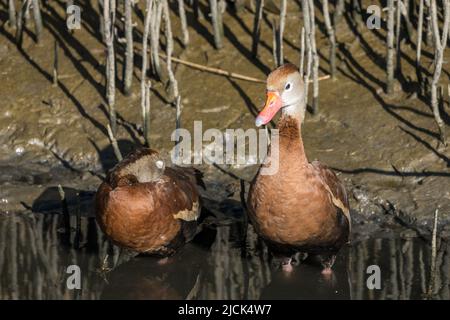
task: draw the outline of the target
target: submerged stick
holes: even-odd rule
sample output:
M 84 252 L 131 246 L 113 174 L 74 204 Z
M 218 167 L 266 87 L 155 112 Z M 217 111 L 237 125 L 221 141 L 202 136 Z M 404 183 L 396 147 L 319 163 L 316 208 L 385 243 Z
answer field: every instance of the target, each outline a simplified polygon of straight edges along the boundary
M 254 58 L 256 58 L 258 54 L 258 47 L 260 38 L 261 28 L 261 23 L 264 5 L 264 0 L 256 0 L 256 7 L 253 26 L 252 41 L 252 54 Z
M 124 0 L 125 12 L 125 36 L 126 40 L 125 63 L 125 68 L 124 87 L 124 91 L 125 95 L 130 95 L 133 77 L 134 58 L 133 45 L 133 31 L 132 14 L 133 0 Z
M 434 217 L 434 221 L 432 235 L 432 246 L 431 257 L 430 276 L 430 280 L 428 290 L 428 296 L 431 297 L 433 293 L 434 289 L 434 284 L 436 276 L 436 267 L 437 245 L 437 233 L 438 219 L 439 209 L 436 209 L 435 212 Z
M 182 31 L 182 43 L 184 47 L 188 47 L 187 46 L 189 43 L 189 33 L 187 23 L 186 14 L 184 4 L 184 0 L 178 0 L 178 9 L 180 20 Z
M 58 186 L 58 190 L 60 197 L 62 209 L 63 217 L 63 223 L 65 232 L 70 238 L 70 218 L 67 201 L 65 193 L 63 188 L 59 183 Z

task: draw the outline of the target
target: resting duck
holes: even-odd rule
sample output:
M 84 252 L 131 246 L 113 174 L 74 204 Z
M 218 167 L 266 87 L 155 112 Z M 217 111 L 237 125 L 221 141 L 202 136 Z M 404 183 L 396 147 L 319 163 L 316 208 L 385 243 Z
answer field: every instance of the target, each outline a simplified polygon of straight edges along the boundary
M 129 155 L 112 169 L 108 174 L 105 181 L 101 184 L 96 194 L 96 209 L 97 221 L 103 231 L 112 242 L 121 247 L 140 253 L 168 256 L 174 253 L 180 246 L 189 241 L 195 236 L 197 229 L 197 222 L 200 212 L 200 200 L 196 185 L 198 176 L 196 171 L 188 169 L 166 167 L 158 152 L 147 148 L 142 148 Z
M 250 219 L 256 231 L 266 241 L 274 256 L 282 256 L 283 270 L 292 271 L 291 258 L 296 252 L 317 254 L 322 264 L 324 274 L 331 274 L 331 269 L 337 252 L 348 241 L 350 230 L 350 217 L 348 200 L 344 186 L 329 168 L 317 161 L 309 163 L 305 154 L 301 133 L 301 125 L 305 115 L 304 86 L 300 73 L 294 64 L 285 64 L 269 74 L 267 81 L 267 99 L 263 109 L 256 118 L 256 126 L 267 124 L 281 108 L 282 115 L 277 125 L 279 132 L 279 151 L 278 156 L 270 149 L 266 161 L 260 168 L 250 187 L 247 205 Z M 265 175 L 263 171 L 275 161 L 278 161 L 278 170 L 273 175 Z

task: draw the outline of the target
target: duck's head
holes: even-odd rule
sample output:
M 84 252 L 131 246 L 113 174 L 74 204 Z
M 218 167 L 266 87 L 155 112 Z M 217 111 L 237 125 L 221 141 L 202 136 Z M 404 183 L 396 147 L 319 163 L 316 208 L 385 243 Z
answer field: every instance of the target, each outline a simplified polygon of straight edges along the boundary
M 158 180 L 164 173 L 165 169 L 165 162 L 159 153 L 154 150 L 146 148 L 140 148 L 129 155 L 114 168 L 110 173 L 113 183 L 114 184 L 121 184 L 118 182 L 124 179 L 129 180 L 135 183 L 146 183 Z
M 296 116 L 300 117 L 300 121 L 303 120 L 305 106 L 304 101 L 304 86 L 302 78 L 298 69 L 295 65 L 289 63 L 281 66 L 270 73 L 267 79 L 266 90 L 267 95 L 265 105 L 263 109 L 256 118 L 255 125 L 258 126 L 264 125 L 271 121 L 278 111 L 282 109 L 284 114 L 288 114 L 292 116 Z

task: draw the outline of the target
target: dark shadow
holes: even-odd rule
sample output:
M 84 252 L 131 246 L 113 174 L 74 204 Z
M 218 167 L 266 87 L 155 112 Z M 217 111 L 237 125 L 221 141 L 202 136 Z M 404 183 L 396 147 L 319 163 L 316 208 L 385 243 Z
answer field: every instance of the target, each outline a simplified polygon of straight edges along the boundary
M 127 132 L 133 141 L 134 145 L 141 145 L 141 143 L 139 139 L 136 135 L 136 133 L 141 133 L 136 124 L 130 122 L 124 119 L 122 115 L 120 113 L 116 112 L 117 122 L 118 125 L 123 127 Z M 97 107 L 104 113 L 104 114 L 107 118 L 109 117 L 109 113 L 104 104 L 102 104 Z
M 400 129 L 412 137 L 418 142 L 425 146 L 426 148 L 432 152 L 442 160 L 446 162 L 447 167 L 450 167 L 450 158 L 445 155 L 446 154 L 441 153 L 431 146 L 431 144 L 421 138 L 408 130 L 404 129 L 406 128 L 399 127 Z
M 396 170 L 390 171 L 382 169 L 373 168 L 369 168 L 365 167 L 366 168 L 348 169 L 343 169 L 332 167 L 332 169 L 343 173 L 350 174 L 359 174 L 370 173 L 384 175 L 388 176 L 407 177 L 429 177 L 433 176 L 438 177 L 450 177 L 450 172 L 425 171 L 425 170 L 421 172 L 401 171 Z
M 189 299 L 198 298 L 205 281 L 204 276 L 205 262 L 210 254 L 209 249 L 216 237 L 216 231 L 213 229 L 206 228 L 196 236 L 192 242 L 187 244 L 174 255 L 163 261 L 155 257 L 141 256 L 133 258 L 129 261 L 122 264 L 106 275 L 107 283 L 102 292 L 101 299 L 131 299 L 142 300 L 165 299 Z
M 272 281 L 263 290 L 261 294 L 261 299 L 309 299 L 342 300 L 346 300 L 350 299 L 350 290 L 347 273 L 346 266 L 336 263 L 333 269 L 333 274 L 331 279 L 325 279 L 321 272 L 321 268 L 313 265 L 303 264 L 296 266 L 292 272 L 288 274 L 280 270 L 272 270 Z
M 113 147 L 109 144 L 106 148 L 102 149 L 101 150 L 93 140 L 89 139 L 91 143 L 96 150 L 98 154 L 102 167 L 103 172 L 106 174 L 116 165 L 118 161 L 115 155 Z M 120 150 L 124 158 L 130 153 L 140 146 L 136 144 L 129 140 L 122 139 L 118 139 L 117 142 Z
M 347 60 L 343 60 L 343 62 L 346 66 L 349 71 L 352 75 L 350 75 L 339 67 L 340 72 L 344 75 L 361 85 L 368 89 L 372 94 L 376 100 L 382 107 L 385 111 L 395 118 L 409 127 L 415 130 L 422 132 L 435 138 L 439 140 L 439 135 L 436 133 L 424 128 L 417 126 L 406 119 L 396 112 L 395 113 L 396 106 L 388 104 L 385 101 L 374 87 L 372 86 L 357 73 L 349 63 Z M 359 65 L 355 62 L 357 61 L 351 60 L 358 66 L 358 70 L 364 75 L 368 73 Z M 349 56 L 349 51 L 345 53 Z M 379 81 L 375 81 L 379 83 Z
M 80 190 L 69 187 L 63 187 L 70 214 L 75 214 L 75 210 L 79 210 L 82 215 L 91 217 L 95 215 L 93 211 L 93 198 L 96 192 Z M 49 187 L 37 198 L 34 201 L 31 207 L 31 211 L 38 213 L 62 213 L 62 204 L 61 197 L 59 193 L 58 187 Z
M 254 58 L 250 49 L 246 48 L 239 40 L 231 30 L 228 26 L 224 25 L 224 34 L 225 36 L 230 42 L 248 61 L 253 64 L 257 67 L 265 74 L 269 74 L 271 70 L 271 69 L 264 64 L 258 59 L 260 58 Z

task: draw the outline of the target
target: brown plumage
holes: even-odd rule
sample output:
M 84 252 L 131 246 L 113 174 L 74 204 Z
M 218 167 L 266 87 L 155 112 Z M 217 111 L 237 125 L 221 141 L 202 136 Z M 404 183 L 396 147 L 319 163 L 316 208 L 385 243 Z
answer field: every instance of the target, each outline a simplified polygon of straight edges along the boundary
M 348 240 L 350 229 L 350 220 L 348 200 L 344 186 L 330 169 L 317 161 L 309 163 L 306 158 L 301 135 L 301 124 L 305 111 L 303 82 L 296 67 L 290 64 L 278 68 L 269 75 L 267 85 L 268 95 L 266 105 L 256 120 L 256 125 L 267 124 L 279 109 L 282 109 L 282 115 L 277 126 L 279 130 L 279 156 L 277 160 L 273 150 L 269 151 L 267 164 L 262 165 L 250 187 L 248 201 L 249 216 L 258 234 L 264 239 L 275 254 L 280 254 L 289 258 L 297 251 L 321 254 L 324 258 L 322 261 L 326 271 L 329 272 L 337 252 Z M 264 175 L 263 168 L 273 165 L 273 161 L 278 161 L 279 166 L 277 173 L 270 175 Z
M 196 188 L 196 172 L 190 169 L 165 167 L 164 162 L 156 151 L 146 148 L 142 148 L 131 154 L 110 171 L 105 180 L 100 186 L 96 195 L 96 207 L 97 221 L 105 234 L 118 246 L 141 253 L 152 254 L 163 256 L 171 255 L 186 242 L 191 240 L 197 231 L 197 221 L 200 211 L 200 203 L 199 194 Z

